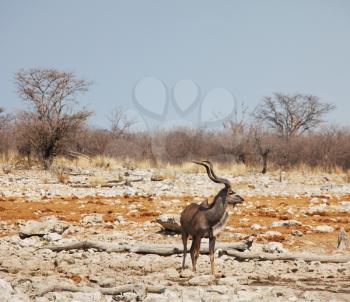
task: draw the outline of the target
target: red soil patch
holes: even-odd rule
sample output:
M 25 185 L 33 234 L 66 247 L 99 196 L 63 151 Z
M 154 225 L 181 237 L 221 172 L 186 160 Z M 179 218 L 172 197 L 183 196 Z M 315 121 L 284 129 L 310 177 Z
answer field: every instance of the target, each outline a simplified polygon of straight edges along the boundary
M 350 218 L 348 213 L 326 212 L 321 215 L 309 215 L 305 214 L 310 198 L 253 196 L 245 198 L 247 204 L 252 203 L 252 207 L 248 208 L 239 205 L 231 214 L 227 225 L 236 228 L 238 233 L 257 235 L 268 230 L 276 230 L 283 234 L 275 240 L 284 242 L 291 249 L 299 249 L 305 245 L 329 249 L 334 247 L 336 243 L 338 230 L 342 227 L 349 231 Z M 114 217 L 120 215 L 129 220 L 140 223 L 154 220 L 160 213 L 180 213 L 184 206 L 194 200 L 192 196 L 175 197 L 155 196 L 136 196 L 130 197 L 126 196 L 104 197 L 89 196 L 84 198 L 70 197 L 62 197 L 46 198 L 35 201 L 29 201 L 24 198 L 0 198 L 0 220 L 12 222 L 31 219 L 36 220 L 46 216 L 54 215 L 65 221 L 79 222 L 82 216 L 93 213 L 98 213 L 103 215 L 105 221 L 114 221 Z M 303 225 L 314 226 L 322 224 L 327 224 L 334 227 L 335 231 L 331 233 L 319 233 L 309 232 L 310 227 L 300 226 L 282 227 L 269 229 L 274 220 L 294 219 L 300 221 Z M 326 202 L 331 205 L 343 200 L 350 200 L 350 195 L 345 195 L 340 198 L 332 197 Z M 227 237 L 233 231 L 223 231 L 218 238 L 223 241 L 234 240 Z M 253 224 L 259 224 L 268 228 L 267 230 L 254 231 L 249 228 Z M 304 233 L 304 237 L 294 237 L 289 234 L 294 229 Z M 292 206 L 296 215 L 287 211 Z M 241 222 L 241 218 L 248 218 L 250 222 Z M 272 213 L 268 208 L 274 209 Z

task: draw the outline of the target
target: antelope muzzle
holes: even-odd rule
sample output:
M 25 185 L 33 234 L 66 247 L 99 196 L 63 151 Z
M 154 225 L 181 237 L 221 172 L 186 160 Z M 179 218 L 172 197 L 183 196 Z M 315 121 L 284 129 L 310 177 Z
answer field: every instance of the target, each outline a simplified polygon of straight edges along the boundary
M 244 200 L 241 196 L 237 194 L 234 194 L 228 197 L 228 203 L 234 205 L 238 204 L 242 204 L 244 201 Z

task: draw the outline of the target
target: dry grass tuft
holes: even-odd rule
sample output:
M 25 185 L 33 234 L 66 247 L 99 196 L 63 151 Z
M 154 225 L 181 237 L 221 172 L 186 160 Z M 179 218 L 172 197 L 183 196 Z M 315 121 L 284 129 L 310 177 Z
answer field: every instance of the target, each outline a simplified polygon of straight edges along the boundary
M 68 182 L 70 179 L 69 172 L 68 174 L 68 169 L 62 166 L 58 166 L 51 169 L 52 174 L 56 177 L 58 182 L 64 184 L 68 183 Z
M 2 171 L 4 174 L 8 174 L 12 173 L 12 166 L 10 165 L 2 165 Z
M 99 186 L 106 184 L 108 181 L 109 180 L 105 177 L 101 175 L 97 174 L 97 175 L 90 176 L 88 179 L 88 182 L 92 187 Z
M 350 183 L 350 170 L 349 168 L 346 172 L 346 174 L 344 178 L 344 179 L 346 183 Z
M 205 173 L 204 168 L 189 161 L 178 164 L 167 163 L 158 161 L 157 163 L 147 159 L 143 160 L 126 159 L 110 157 L 101 155 L 92 157 L 86 156 L 78 156 L 73 159 L 68 159 L 64 157 L 56 157 L 53 165 L 74 168 L 90 169 L 94 168 L 108 170 L 117 170 L 122 168 L 133 169 L 158 170 L 154 174 L 159 174 L 166 179 L 175 179 L 177 172 L 186 173 Z M 345 171 L 339 167 L 327 168 L 318 166 L 312 167 L 306 164 L 301 164 L 283 169 L 282 180 L 291 179 L 296 176 L 305 175 L 322 176 L 325 180 L 329 179 L 335 183 L 350 183 L 350 170 Z M 218 174 L 234 177 L 235 176 L 245 175 L 248 173 L 258 173 L 262 170 L 260 165 L 246 165 L 242 163 L 224 163 L 213 160 L 214 167 Z M 9 173 L 13 173 L 17 170 L 33 168 L 28 166 L 27 159 L 23 157 L 21 158 L 18 154 L 14 153 L 9 155 L 6 160 L 0 156 L 0 164 L 7 167 L 1 169 L 4 174 L 8 171 L 7 166 L 11 166 Z M 279 178 L 279 173 L 280 167 L 270 163 L 268 167 L 267 175 L 275 178 Z M 65 176 L 63 172 L 57 172 L 57 177 L 60 182 L 66 182 Z M 32 163 L 33 167 L 39 167 L 38 162 L 32 159 Z
M 91 162 L 92 166 L 96 168 L 109 169 L 111 168 L 112 164 L 110 159 L 106 157 L 99 156 L 95 158 L 93 158 L 95 159 Z

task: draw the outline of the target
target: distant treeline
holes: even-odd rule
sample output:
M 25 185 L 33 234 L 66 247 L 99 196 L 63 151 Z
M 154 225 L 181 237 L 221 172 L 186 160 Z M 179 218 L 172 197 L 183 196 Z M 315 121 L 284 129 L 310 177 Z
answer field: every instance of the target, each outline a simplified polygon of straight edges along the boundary
M 116 136 L 109 130 L 84 127 L 77 132 L 71 140 L 66 143 L 60 155 L 71 157 L 78 154 L 84 154 L 90 156 L 96 156 L 100 155 L 135 161 L 148 160 L 155 164 L 166 163 L 179 164 L 196 159 L 209 159 L 229 165 L 236 162 L 254 166 L 259 166 L 263 169 L 264 161 L 268 166 L 288 168 L 303 164 L 313 167 L 320 167 L 330 171 L 335 168 L 350 169 L 350 129 L 326 126 L 317 131 L 291 137 L 287 140 L 283 139 L 275 132 L 271 130 L 259 131 L 253 126 L 244 126 L 240 125 L 239 131 L 228 128 L 217 130 L 205 130 L 182 128 L 152 132 L 132 132 L 128 131 Z M 0 128 L 0 151 L 4 159 L 10 152 L 14 151 L 29 161 L 39 158 L 26 133 L 28 128 L 20 124 L 13 123 L 9 121 L 6 127 Z
M 38 162 L 46 169 L 50 167 L 56 156 L 66 156 L 71 158 L 81 154 L 92 156 L 100 155 L 138 161 L 147 160 L 155 164 L 164 163 L 180 164 L 195 159 L 210 159 L 230 165 L 235 162 L 253 166 L 261 165 L 261 172 L 265 173 L 269 167 L 288 168 L 300 165 L 323 168 L 329 170 L 340 168 L 345 170 L 350 169 L 350 128 L 331 126 L 323 123 L 323 116 L 335 108 L 332 104 L 321 102 L 319 98 L 312 95 L 275 93 L 270 97 L 264 97 L 256 109 L 249 114 L 249 119 L 245 119 L 246 109 L 240 117 L 233 116 L 226 120 L 219 129 L 203 129 L 181 128 L 148 132 L 132 131 L 133 121 L 128 119 L 124 111 L 117 107 L 109 117 L 110 127 L 106 129 L 93 128 L 87 123 L 92 111 L 77 108 L 77 103 L 73 102 L 77 94 L 87 92 L 91 83 L 77 78 L 74 73 L 47 69 L 36 69 L 22 70 L 17 73 L 15 83 L 19 96 L 30 106 L 29 110 L 20 112 L 15 115 L 8 114 L 0 107 L 0 153 L 5 160 L 13 153 L 26 160 L 28 165 Z

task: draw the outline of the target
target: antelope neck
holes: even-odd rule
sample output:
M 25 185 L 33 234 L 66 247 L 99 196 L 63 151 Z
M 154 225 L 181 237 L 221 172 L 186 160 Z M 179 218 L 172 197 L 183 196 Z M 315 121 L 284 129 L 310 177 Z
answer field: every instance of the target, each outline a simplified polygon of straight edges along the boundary
M 226 197 L 227 193 L 227 189 L 225 188 L 220 191 L 215 197 L 211 207 L 207 210 L 208 216 L 207 216 L 209 221 L 211 225 L 214 225 L 219 222 L 221 218 L 222 218 L 226 211 L 227 205 Z

